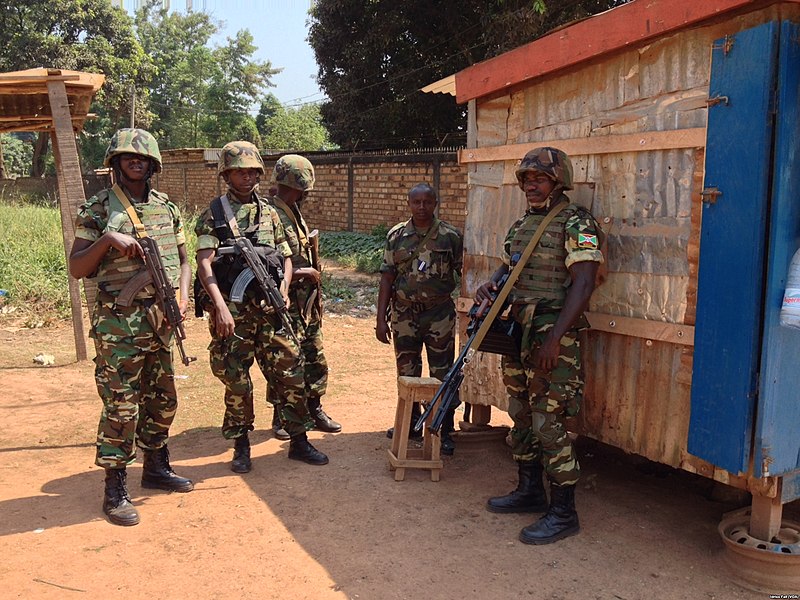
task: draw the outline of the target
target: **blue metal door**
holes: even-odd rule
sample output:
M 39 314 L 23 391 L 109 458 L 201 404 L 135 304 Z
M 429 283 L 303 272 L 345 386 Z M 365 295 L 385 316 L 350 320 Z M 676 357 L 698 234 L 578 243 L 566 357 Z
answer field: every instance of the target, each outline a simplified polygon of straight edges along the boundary
M 696 321 L 690 421 L 688 448 L 690 453 L 734 473 L 748 471 L 757 394 L 765 275 L 768 203 L 773 135 L 772 99 L 775 86 L 779 24 L 772 22 L 716 41 L 713 48 L 710 85 Z
M 800 244 L 800 125 L 800 26 L 785 21 L 781 26 L 777 83 L 772 203 L 770 210 L 770 226 L 761 367 L 754 454 L 754 475 L 759 476 L 778 475 L 800 469 L 800 331 L 780 326 L 779 315 L 790 260 Z M 800 490 L 792 491 L 785 481 L 784 502 L 796 498 Z

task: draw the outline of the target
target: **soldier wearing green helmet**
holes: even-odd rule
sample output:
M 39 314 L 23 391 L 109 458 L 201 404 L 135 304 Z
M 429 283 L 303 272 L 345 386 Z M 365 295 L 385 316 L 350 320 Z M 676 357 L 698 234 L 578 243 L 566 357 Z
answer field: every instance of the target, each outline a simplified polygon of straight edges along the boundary
M 294 329 L 300 339 L 304 365 L 305 396 L 316 429 L 330 433 L 341 432 L 341 424 L 330 418 L 323 409 L 321 399 L 327 390 L 328 368 L 323 346 L 322 323 L 321 274 L 312 251 L 311 232 L 300 210 L 301 203 L 314 186 L 315 178 L 314 168 L 307 158 L 295 154 L 281 156 L 274 167 L 271 182 L 275 187 L 275 192 L 270 201 L 280 217 L 292 255 L 292 284 L 289 289 L 290 315 Z M 276 406 L 280 399 L 273 389 L 268 389 L 268 400 Z M 281 436 L 280 424 L 274 419 L 273 426 L 277 436 Z
M 209 324 L 212 340 L 209 348 L 212 373 L 225 385 L 225 412 L 222 429 L 223 437 L 234 440 L 234 452 L 231 468 L 236 473 L 248 473 L 252 467 L 249 434 L 254 428 L 254 398 L 250 369 L 255 361 L 278 399 L 280 424 L 290 437 L 289 458 L 317 465 L 327 464 L 328 458 L 309 443 L 306 432 L 314 426 L 304 396 L 303 362 L 300 350 L 284 329 L 279 316 L 255 294 L 248 294 L 238 303 L 219 275 L 228 258 L 220 249 L 230 244 L 233 237 L 243 235 L 250 239 L 285 298 L 292 280 L 292 252 L 277 212 L 258 192 L 258 184 L 265 171 L 260 154 L 252 142 L 236 141 L 224 146 L 219 157 L 218 172 L 227 186 L 227 192 L 211 202 L 210 206 L 199 218 L 196 225 L 198 277 L 206 294 L 204 308 L 210 312 Z M 234 260 L 231 268 L 246 269 L 246 263 Z M 258 286 L 255 281 L 248 288 Z
M 512 225 L 505 239 L 502 253 L 504 264 L 477 290 L 475 302 L 491 301 L 498 288 L 497 283 L 511 268 L 511 256 L 521 256 L 546 217 L 554 215 L 512 287 L 510 298 L 512 318 L 523 327 L 520 356 L 502 356 L 502 372 L 509 399 L 509 413 L 513 421 L 511 433 L 512 453 L 518 464 L 519 481 L 517 488 L 508 495 L 490 498 L 487 503 L 488 511 L 500 513 L 545 513 L 542 517 L 520 532 L 520 541 L 531 544 L 548 544 L 579 532 L 579 523 L 573 495 L 579 475 L 578 461 L 565 425 L 565 418 L 577 414 L 582 396 L 579 331 L 589 325 L 584 314 L 595 284 L 595 276 L 603 258 L 600 248 L 602 232 L 593 216 L 583 208 L 571 203 L 564 191 L 573 188 L 573 168 L 569 157 L 561 150 L 549 146 L 530 150 L 521 161 L 515 174 L 529 206 L 525 214 Z M 543 473 L 550 483 L 550 502 L 547 497 L 543 482 Z
M 181 313 L 186 312 L 190 274 L 185 244 L 184 226 L 179 209 L 165 195 L 152 189 L 150 182 L 152 174 L 161 170 L 161 158 L 157 142 L 150 133 L 141 129 L 120 129 L 112 137 L 103 163 L 113 170 L 116 184 L 92 197 L 79 208 L 74 242 L 69 259 L 70 272 L 75 278 L 90 277 L 97 285 L 97 295 L 92 317 L 91 332 L 97 350 L 95 376 L 98 390 L 104 405 L 98 430 L 95 463 L 106 471 L 103 509 L 111 522 L 118 525 L 136 525 L 140 516 L 131 502 L 126 483 L 126 467 L 135 460 L 137 444 L 144 452 L 142 487 L 187 492 L 193 489 L 192 481 L 175 474 L 170 465 L 167 442 L 177 403 L 171 347 L 172 336 L 155 301 L 155 291 L 151 285 L 144 286 L 128 301 L 120 303 L 123 289 L 139 273 L 146 273 L 143 250 L 137 239 L 142 236 L 138 225 L 157 243 L 166 272 L 177 291 Z

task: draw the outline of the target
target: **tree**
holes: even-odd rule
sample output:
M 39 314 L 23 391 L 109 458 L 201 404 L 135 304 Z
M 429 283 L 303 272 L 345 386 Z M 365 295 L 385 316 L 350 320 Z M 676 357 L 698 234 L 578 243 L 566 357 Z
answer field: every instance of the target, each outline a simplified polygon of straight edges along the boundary
M 262 147 L 277 151 L 313 151 L 329 149 L 333 147 L 327 131 L 322 123 L 319 106 L 315 104 L 309 104 L 294 108 L 282 106 L 274 95 L 270 94 L 262 102 L 260 110 L 256 120 L 261 137 Z
M 249 31 L 242 30 L 226 40 L 226 45 L 212 48 L 209 41 L 218 30 L 218 25 L 207 14 L 190 12 L 185 14 L 161 9 L 159 0 L 150 0 L 136 13 L 136 26 L 143 47 L 155 64 L 155 74 L 151 82 L 151 106 L 154 116 L 152 129 L 163 148 L 219 146 L 233 139 L 244 139 L 259 144 L 260 140 L 255 120 L 249 113 L 265 88 L 272 86 L 270 77 L 278 72 L 268 61 L 260 62 L 252 58 L 257 48 Z
M 317 0 L 312 9 L 309 39 L 319 64 L 318 83 L 329 98 L 321 107 L 322 119 L 335 143 L 347 148 L 428 146 L 465 142 L 466 109 L 445 96 L 422 94 L 419 88 L 485 59 L 532 40 L 558 25 L 623 3 L 628 0 L 574 0 L 558 5 L 537 0 L 442 0 L 435 3 L 424 0 Z
M 3 168 L 0 172 L 0 178 L 16 177 L 25 176 L 30 172 L 33 150 L 31 144 L 26 144 L 16 136 L 12 134 L 0 134 L 0 162 Z
M 112 7 L 108 0 L 28 0 L 24 2 L 0 1 L 0 71 L 13 71 L 42 66 L 52 68 L 71 69 L 105 74 L 106 82 L 98 93 L 92 108 L 99 116 L 98 122 L 87 124 L 87 135 L 82 138 L 81 149 L 84 160 L 94 154 L 93 146 L 106 144 L 111 131 L 122 125 L 130 110 L 131 88 L 137 89 L 137 94 L 146 99 L 145 82 L 149 76 L 150 65 L 134 33 L 132 20 L 123 9 Z M 35 145 L 39 153 L 48 146 L 43 140 Z M 40 155 L 35 155 L 33 165 L 41 165 Z

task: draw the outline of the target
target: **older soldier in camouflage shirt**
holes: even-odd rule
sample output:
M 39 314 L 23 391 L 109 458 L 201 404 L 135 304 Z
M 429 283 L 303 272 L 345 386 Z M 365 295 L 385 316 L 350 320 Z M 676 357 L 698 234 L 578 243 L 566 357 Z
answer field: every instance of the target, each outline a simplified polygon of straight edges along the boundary
M 206 306 L 210 313 L 209 323 L 212 339 L 209 348 L 212 373 L 225 385 L 225 412 L 222 431 L 224 437 L 235 441 L 231 470 L 238 473 L 248 473 L 252 467 L 248 432 L 254 429 L 253 385 L 249 371 L 256 361 L 270 386 L 281 400 L 280 411 L 283 427 L 290 434 L 289 458 L 317 465 L 327 464 L 329 458 L 309 444 L 306 431 L 314 426 L 304 398 L 303 363 L 298 348 L 284 330 L 278 315 L 258 296 L 256 281 L 252 281 L 242 302 L 236 303 L 230 299 L 231 290 L 218 277 L 214 268 L 218 251 L 226 241 L 239 234 L 248 237 L 257 249 L 276 249 L 283 258 L 283 272 L 278 277 L 285 276 L 284 296 L 292 274 L 291 251 L 277 213 L 257 192 L 258 181 L 264 173 L 263 162 L 256 147 L 249 142 L 239 141 L 227 144 L 219 155 L 218 172 L 227 185 L 228 191 L 201 215 L 196 223 L 198 276 L 207 295 Z M 232 231 L 223 212 L 225 202 L 229 206 L 239 232 Z M 243 270 L 247 267 L 241 260 L 236 263 Z M 214 213 L 215 203 L 217 207 L 217 218 Z
M 90 277 L 98 287 L 90 331 L 96 346 L 95 377 L 98 391 L 104 405 L 98 429 L 96 463 L 106 470 L 103 510 L 111 522 L 118 525 L 136 525 L 140 519 L 126 489 L 126 467 L 135 460 L 136 444 L 144 450 L 142 487 L 184 492 L 194 489 L 192 482 L 175 474 L 170 465 L 167 442 L 177 403 L 171 347 L 172 336 L 155 301 L 155 289 L 149 284 L 134 293 L 131 305 L 123 306 L 116 302 L 136 274 L 145 271 L 144 252 L 134 232 L 135 223 L 125 208 L 127 204 L 149 236 L 157 242 L 167 274 L 180 295 L 181 314 L 186 312 L 190 274 L 180 211 L 166 196 L 152 189 L 149 183 L 152 173 L 161 171 L 161 157 L 156 141 L 149 132 L 139 129 L 121 129 L 113 135 L 103 164 L 113 169 L 117 185 L 96 195 L 80 207 L 76 223 L 76 238 L 69 257 L 70 272 L 75 278 Z
M 300 204 L 314 187 L 315 175 L 313 165 L 304 157 L 294 154 L 281 156 L 274 167 L 271 182 L 276 188 L 269 201 L 278 214 L 285 231 L 288 244 L 292 252 L 292 284 L 289 289 L 290 307 L 290 317 L 295 331 L 301 342 L 301 351 L 304 361 L 304 373 L 306 400 L 316 429 L 330 433 L 341 432 L 341 425 L 329 417 L 322 407 L 321 400 L 327 389 L 328 367 L 323 348 L 322 321 L 321 272 L 313 266 L 309 229 L 300 210 Z M 271 387 L 268 391 L 270 403 L 279 404 L 279 398 Z
M 457 229 L 434 216 L 437 199 L 435 191 L 429 184 L 417 184 L 408 193 L 408 205 L 413 217 L 407 221 L 399 224 L 388 231 L 382 267 L 377 312 L 376 338 L 386 344 L 393 338 L 398 375 L 419 377 L 422 373 L 422 347 L 426 347 L 430 375 L 442 380 L 453 363 L 455 352 L 455 306 L 451 295 L 456 286 L 456 275 L 462 272 L 463 237 Z M 454 448 L 450 434 L 454 428 L 454 412 L 458 403 L 454 402 L 443 424 L 441 450 L 443 454 L 453 454 Z M 417 420 L 421 414 L 419 404 L 414 404 L 412 419 Z M 386 319 L 387 309 L 391 304 L 391 331 Z M 393 428 L 386 434 L 392 438 Z
M 578 412 L 582 390 L 578 331 L 588 326 L 584 313 L 593 290 L 596 272 L 603 259 L 599 248 L 601 231 L 593 216 L 586 210 L 569 202 L 563 191 L 572 189 L 573 175 L 571 162 L 565 152 L 544 146 L 526 154 L 516 172 L 520 187 L 524 191 L 529 207 L 524 216 L 513 224 L 506 237 L 503 250 L 504 265 L 477 291 L 476 302 L 490 300 L 497 287 L 496 283 L 510 268 L 510 257 L 522 253 L 551 207 L 561 203 L 565 206 L 547 227 L 511 292 L 512 317 L 524 327 L 520 357 L 504 356 L 502 364 L 503 377 L 509 397 L 509 412 L 514 424 L 511 433 L 513 456 L 518 463 L 519 481 L 517 489 L 507 495 L 488 499 L 488 511 L 504 513 L 546 512 L 539 520 L 520 531 L 520 541 L 531 544 L 547 544 L 577 533 L 579 524 L 574 502 L 575 486 L 579 476 L 579 464 L 565 425 L 565 418 Z M 543 470 L 550 483 L 551 498 L 548 504 L 542 478 Z

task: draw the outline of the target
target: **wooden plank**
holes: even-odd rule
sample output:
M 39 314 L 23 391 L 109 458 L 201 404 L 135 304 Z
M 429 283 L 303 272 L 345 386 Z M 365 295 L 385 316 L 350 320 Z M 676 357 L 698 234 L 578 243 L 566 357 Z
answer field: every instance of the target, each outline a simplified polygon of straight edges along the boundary
M 52 140 L 56 161 L 58 176 L 59 199 L 65 255 L 68 263 L 71 249 L 75 238 L 74 221 L 79 204 L 84 201 L 85 195 L 72 122 L 64 81 L 56 80 L 47 84 L 54 129 Z M 79 282 L 69 274 L 68 281 L 77 361 L 87 360 L 87 352 L 84 334 Z
M 777 535 L 781 526 L 783 506 L 779 495 L 773 498 L 756 494 L 752 496 L 749 530 L 750 535 L 756 539 L 768 542 L 772 541 Z
M 18 116 L 17 115 L 11 116 L 6 116 L 0 115 L 0 123 L 14 123 L 22 121 L 39 122 L 44 122 L 49 123 L 52 119 L 51 115 L 34 116 L 30 115 Z M 86 114 L 86 117 L 79 115 L 71 115 L 71 121 L 81 121 L 90 116 Z M 96 118 L 96 113 L 90 117 Z
M 626 317 L 593 312 L 587 312 L 586 315 L 593 329 L 617 334 L 690 346 L 694 345 L 694 327 L 686 325 Z
M 55 76 L 47 75 L 28 75 L 24 76 L 16 75 L 9 75 L 5 74 L 0 76 L 0 82 L 7 81 L 25 81 L 40 82 L 44 83 L 58 81 L 74 81 L 82 79 L 80 75 L 59 75 Z
M 456 98 L 459 103 L 491 94 L 530 79 L 553 73 L 606 54 L 641 45 L 647 41 L 690 26 L 754 4 L 753 0 L 707 0 L 700 2 L 693 0 L 650 0 L 646 2 L 632 2 L 555 31 L 523 46 L 472 66 L 456 74 Z
M 464 164 L 510 160 L 519 160 L 529 151 L 540 146 L 556 146 L 571 156 L 580 155 L 595 155 L 617 153 L 705 147 L 706 128 L 694 128 L 665 131 L 656 131 L 628 134 L 605 135 L 581 138 L 544 140 L 543 141 L 476 148 L 460 149 L 458 155 L 459 164 Z
M 686 325 L 662 322 L 644 319 L 640 319 L 594 312 L 585 312 L 592 329 L 617 334 L 690 346 L 694 345 L 694 327 Z M 474 304 L 473 298 L 459 297 L 456 301 L 456 308 L 459 313 L 467 313 Z

